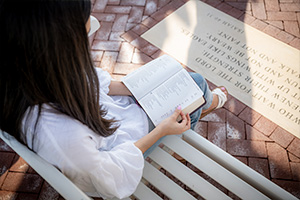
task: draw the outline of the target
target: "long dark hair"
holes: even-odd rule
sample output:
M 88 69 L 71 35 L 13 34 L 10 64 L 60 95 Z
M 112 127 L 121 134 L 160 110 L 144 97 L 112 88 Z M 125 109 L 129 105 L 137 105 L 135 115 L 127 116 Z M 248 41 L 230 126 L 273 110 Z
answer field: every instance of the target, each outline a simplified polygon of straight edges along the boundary
M 0 64 L 1 68 L 0 81 L 0 128 L 17 138 L 21 142 L 22 121 L 26 110 L 38 105 L 40 114 L 42 104 L 46 103 L 63 113 L 76 119 L 86 125 L 95 132 L 103 136 L 109 136 L 117 129 L 113 119 L 105 119 L 106 112 L 99 104 L 99 81 L 90 56 L 88 37 L 85 25 L 89 17 L 91 10 L 91 1 L 85 0 L 0 0 L 0 47 L 1 51 L 0 56 Z

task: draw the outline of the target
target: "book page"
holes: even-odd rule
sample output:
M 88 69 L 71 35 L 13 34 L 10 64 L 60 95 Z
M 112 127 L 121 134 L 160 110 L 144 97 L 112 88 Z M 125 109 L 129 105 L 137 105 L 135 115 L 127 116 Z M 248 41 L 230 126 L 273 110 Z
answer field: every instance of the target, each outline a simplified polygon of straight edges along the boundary
M 151 92 L 147 95 L 138 101 L 144 109 L 156 127 L 159 123 L 163 120 L 173 114 L 176 108 L 180 105 L 183 110 L 188 107 L 195 102 L 199 102 L 199 99 L 203 99 L 203 92 L 194 81 L 188 73 L 187 71 L 183 69 L 170 78 L 164 83 Z M 201 100 L 200 102 L 205 102 L 205 100 Z
M 142 98 L 148 93 L 160 85 L 166 80 L 183 68 L 176 60 L 169 56 L 164 55 L 144 65 L 135 71 L 129 74 L 122 79 L 122 81 L 126 86 L 132 93 L 138 101 Z

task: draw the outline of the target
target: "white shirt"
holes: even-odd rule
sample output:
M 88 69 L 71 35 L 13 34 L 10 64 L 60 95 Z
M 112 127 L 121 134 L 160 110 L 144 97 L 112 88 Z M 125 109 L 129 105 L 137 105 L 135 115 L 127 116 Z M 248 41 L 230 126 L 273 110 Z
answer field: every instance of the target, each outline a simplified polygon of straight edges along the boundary
M 32 130 L 34 130 L 35 121 L 38 111 L 38 106 L 34 107 L 33 113 L 24 118 L 23 122 L 23 126 L 27 131 L 27 144 L 31 148 L 39 155 L 47 161 L 58 168 L 83 191 L 92 196 L 96 196 L 106 198 L 110 198 L 114 197 L 121 198 L 127 197 L 133 193 L 141 179 L 144 165 L 144 160 L 142 152 L 133 143 L 148 133 L 148 120 L 146 115 L 142 109 L 128 96 L 108 96 L 109 87 L 111 80 L 111 76 L 106 72 L 97 68 L 100 84 L 100 103 L 108 112 L 106 118 L 114 118 L 119 121 L 120 126 L 114 134 L 108 137 L 103 137 L 96 134 L 85 125 L 74 119 L 53 109 L 50 105 L 44 104 L 34 138 L 32 141 Z

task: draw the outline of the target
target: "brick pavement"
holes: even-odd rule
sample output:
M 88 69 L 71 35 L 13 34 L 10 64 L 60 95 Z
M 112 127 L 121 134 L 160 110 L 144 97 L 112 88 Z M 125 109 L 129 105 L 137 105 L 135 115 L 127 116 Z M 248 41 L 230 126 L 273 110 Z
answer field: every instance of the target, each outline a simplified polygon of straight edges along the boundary
M 197 132 L 266 177 L 296 196 L 300 199 L 300 140 L 294 136 L 234 98 L 230 96 L 228 102 L 220 109 L 203 118 L 197 125 Z M 93 0 L 92 14 L 101 22 L 101 28 L 90 38 L 93 59 L 96 65 L 110 72 L 115 79 L 119 79 L 125 75 L 164 53 L 156 47 L 141 38 L 140 35 L 185 3 L 186 0 Z M 258 29 L 295 48 L 300 49 L 300 0 L 202 0 L 210 5 Z M 17 199 L 64 199 L 46 182 L 21 158 L 2 141 L 0 141 L 0 199 L 6 200 Z M 221 189 L 234 198 L 237 198 L 227 190 Z M 214 85 L 210 83 L 211 88 Z

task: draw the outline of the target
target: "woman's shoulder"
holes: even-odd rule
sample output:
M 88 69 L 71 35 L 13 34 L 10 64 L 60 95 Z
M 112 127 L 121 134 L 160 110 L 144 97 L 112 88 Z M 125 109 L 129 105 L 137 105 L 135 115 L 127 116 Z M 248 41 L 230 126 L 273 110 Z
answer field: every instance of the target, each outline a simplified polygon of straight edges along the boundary
M 28 121 L 24 120 L 25 131 L 26 135 L 26 139 L 29 144 L 31 139 L 36 137 L 35 141 L 42 144 L 46 141 L 53 140 L 60 146 L 66 146 L 71 141 L 76 142 L 76 141 L 80 142 L 84 137 L 98 137 L 95 133 L 85 125 L 79 121 L 57 110 L 48 104 L 43 104 L 42 107 L 39 118 L 38 117 L 38 106 L 34 107 L 30 113 L 31 114 L 27 116 L 27 120 Z M 36 125 L 37 118 L 39 120 Z

